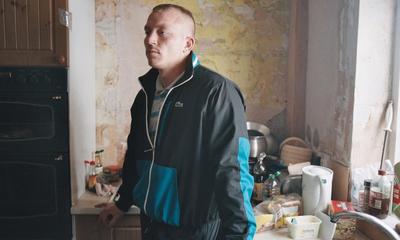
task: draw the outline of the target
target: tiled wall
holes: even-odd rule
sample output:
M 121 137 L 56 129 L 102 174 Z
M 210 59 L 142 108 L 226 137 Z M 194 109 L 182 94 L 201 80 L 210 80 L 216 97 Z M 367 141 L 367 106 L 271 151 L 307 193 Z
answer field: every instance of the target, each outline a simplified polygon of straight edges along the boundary
M 197 23 L 197 46 L 195 51 L 203 64 L 228 77 L 238 84 L 242 90 L 246 100 L 248 120 L 266 123 L 275 117 L 281 119 L 285 113 L 286 101 L 287 65 L 289 22 L 289 0 L 199 0 L 195 1 L 178 0 L 170 2 L 184 6 L 192 11 Z M 105 148 L 104 158 L 107 164 L 116 163 L 122 163 L 126 146 L 125 141 L 129 130 L 130 120 L 129 109 L 136 94 L 140 88 L 136 78 L 148 70 L 143 44 L 144 33 L 143 28 L 151 8 L 165 1 L 125 0 L 96 0 L 96 139 L 97 148 Z M 285 121 L 279 120 L 275 128 L 285 129 Z

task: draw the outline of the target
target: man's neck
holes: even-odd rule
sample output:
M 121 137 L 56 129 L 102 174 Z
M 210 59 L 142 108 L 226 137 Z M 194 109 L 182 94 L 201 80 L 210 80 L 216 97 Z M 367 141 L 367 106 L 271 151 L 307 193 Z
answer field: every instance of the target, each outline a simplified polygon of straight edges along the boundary
M 182 63 L 176 65 L 176 66 L 166 69 L 159 69 L 159 76 L 162 82 L 163 87 L 168 87 L 171 83 L 175 81 L 178 76 L 184 72 L 185 68 L 185 61 L 180 62 Z

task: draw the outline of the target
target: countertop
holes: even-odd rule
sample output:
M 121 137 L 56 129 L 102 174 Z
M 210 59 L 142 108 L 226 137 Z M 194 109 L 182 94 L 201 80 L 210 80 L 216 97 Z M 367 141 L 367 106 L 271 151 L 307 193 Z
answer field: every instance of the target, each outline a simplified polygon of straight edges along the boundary
M 95 205 L 102 203 L 112 202 L 113 197 L 100 197 L 93 193 L 85 191 L 79 198 L 76 204 L 71 207 L 71 215 L 95 215 L 100 214 L 101 208 L 96 208 Z M 259 233 L 256 233 L 254 240 L 264 240 L 268 239 L 281 240 L 290 240 L 288 233 L 288 228 L 281 228 L 283 229 L 272 230 Z M 393 227 L 398 221 L 397 217 L 393 216 L 389 216 L 388 218 L 384 220 L 387 224 Z M 136 206 L 132 206 L 126 214 L 136 215 L 140 213 L 140 209 Z M 369 240 L 366 236 L 359 232 L 357 232 L 355 238 L 357 240 Z
M 111 202 L 113 198 L 113 197 L 108 196 L 104 197 L 98 196 L 96 194 L 86 191 L 79 198 L 76 204 L 74 204 L 71 208 L 71 214 L 74 215 L 96 215 L 100 213 L 101 209 L 102 208 L 96 208 L 95 205 L 97 204 Z M 139 214 L 140 212 L 139 208 L 135 206 L 133 206 L 124 214 Z
M 256 234 L 254 238 L 254 240 L 266 240 L 270 239 L 279 240 L 289 240 L 291 239 L 288 234 L 288 230 L 287 228 L 283 228 L 281 229 L 273 230 L 257 233 Z M 399 221 L 399 219 L 394 215 L 389 215 L 388 217 L 382 220 L 382 221 L 388 225 L 392 228 L 396 227 L 395 226 Z M 355 240 L 368 240 L 371 238 L 369 238 L 359 231 L 357 230 L 354 237 Z

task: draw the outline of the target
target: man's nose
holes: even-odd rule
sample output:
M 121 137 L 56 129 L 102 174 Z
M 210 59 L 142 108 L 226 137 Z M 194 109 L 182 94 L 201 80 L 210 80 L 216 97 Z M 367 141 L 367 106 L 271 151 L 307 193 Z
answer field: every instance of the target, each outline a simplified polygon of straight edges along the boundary
M 150 34 L 149 32 L 145 39 L 145 43 L 149 45 L 156 45 L 157 43 L 157 37 L 155 33 L 154 32 L 150 32 Z

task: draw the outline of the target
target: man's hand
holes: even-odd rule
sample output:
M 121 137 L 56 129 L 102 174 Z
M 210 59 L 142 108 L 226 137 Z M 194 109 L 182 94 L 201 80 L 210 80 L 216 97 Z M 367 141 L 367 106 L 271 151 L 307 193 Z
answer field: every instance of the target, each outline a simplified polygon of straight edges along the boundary
M 123 215 L 124 213 L 113 203 L 103 203 L 95 206 L 96 207 L 98 207 L 103 208 L 99 215 L 99 222 L 108 227 L 112 227 Z

